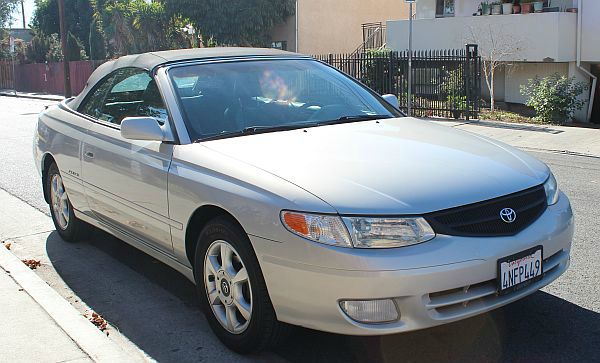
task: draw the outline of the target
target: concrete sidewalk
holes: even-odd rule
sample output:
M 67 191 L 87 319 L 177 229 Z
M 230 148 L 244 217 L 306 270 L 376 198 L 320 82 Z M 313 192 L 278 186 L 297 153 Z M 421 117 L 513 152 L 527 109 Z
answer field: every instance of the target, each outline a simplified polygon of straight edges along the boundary
M 65 99 L 63 96 L 43 93 L 25 92 L 16 92 L 16 93 L 12 90 L 0 89 L 0 96 L 12 97 L 23 98 L 38 99 L 42 100 L 55 101 L 59 102 Z
M 0 356 L 0 362 L 46 361 L 51 362 L 73 361 L 82 362 L 92 362 L 90 358 L 56 323 L 12 277 L 10 272 L 0 268 L 0 294 L 2 298 L 2 307 L 0 315 L 0 338 L 4 347 Z
M 435 119 L 424 119 L 432 122 L 489 137 L 516 147 L 525 149 L 549 151 L 553 152 L 575 154 L 600 158 L 600 129 L 585 128 L 565 126 L 543 125 L 474 120 L 470 121 L 462 121 Z
M 55 229 L 48 217 L 0 189 L 0 204 L 4 206 L 0 211 L 0 218 L 5 222 L 0 230 L 0 323 L 0 339 L 3 343 L 3 347 L 0 351 L 0 362 L 61 362 L 65 361 L 88 362 L 127 362 L 146 361 L 141 353 L 137 355 L 129 354 L 98 329 L 68 302 L 10 251 L 6 246 L 15 238 L 31 238 Z

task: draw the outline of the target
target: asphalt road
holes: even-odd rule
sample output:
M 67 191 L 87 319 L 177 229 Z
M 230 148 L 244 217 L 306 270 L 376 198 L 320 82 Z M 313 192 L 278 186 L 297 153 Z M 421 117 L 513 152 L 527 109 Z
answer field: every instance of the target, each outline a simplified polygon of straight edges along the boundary
M 212 335 L 197 305 L 192 284 L 173 270 L 122 242 L 103 233 L 98 233 L 89 241 L 74 245 L 64 243 L 55 232 L 28 239 L 13 251 L 21 257 L 39 256 L 52 262 L 38 272 L 47 282 L 75 305 L 83 301 L 111 322 L 123 336 L 159 361 L 171 362 L 200 361 L 242 361 L 338 362 L 371 361 L 391 362 L 410 361 L 532 361 L 536 362 L 573 361 L 600 361 L 600 255 L 598 251 L 600 231 L 600 159 L 560 154 L 536 152 L 535 156 L 547 163 L 555 173 L 561 189 L 570 197 L 576 216 L 576 230 L 571 267 L 565 275 L 548 287 L 520 301 L 487 314 L 444 326 L 411 333 L 375 338 L 349 337 L 312 331 L 298 328 L 286 343 L 274 351 L 244 358 L 227 351 Z M 31 138 L 37 113 L 49 102 L 0 97 L 0 188 L 47 214 L 48 209 L 44 202 L 31 154 Z

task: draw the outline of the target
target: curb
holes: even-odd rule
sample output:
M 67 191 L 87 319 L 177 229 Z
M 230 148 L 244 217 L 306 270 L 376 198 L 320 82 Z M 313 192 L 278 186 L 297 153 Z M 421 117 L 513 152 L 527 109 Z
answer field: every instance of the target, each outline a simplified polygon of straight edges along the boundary
M 517 147 L 517 148 L 525 150 L 550 153 L 557 154 L 574 156 L 585 157 L 589 158 L 600 159 L 600 155 L 591 154 L 587 153 L 576 152 L 567 150 L 549 149 L 542 148 L 528 147 Z
M 46 95 L 48 96 L 42 95 L 34 95 L 18 93 L 17 94 L 5 92 L 0 92 L 0 96 L 10 97 L 17 98 L 21 98 L 36 99 L 41 100 L 54 101 L 59 102 L 64 100 L 64 97 L 60 96 Z
M 9 271 L 11 276 L 57 324 L 91 359 L 97 362 L 117 362 L 132 361 L 136 359 L 129 355 L 77 311 L 69 302 L 64 299 L 36 274 L 25 265 L 12 253 L 7 249 L 0 245 L 0 265 L 4 270 Z

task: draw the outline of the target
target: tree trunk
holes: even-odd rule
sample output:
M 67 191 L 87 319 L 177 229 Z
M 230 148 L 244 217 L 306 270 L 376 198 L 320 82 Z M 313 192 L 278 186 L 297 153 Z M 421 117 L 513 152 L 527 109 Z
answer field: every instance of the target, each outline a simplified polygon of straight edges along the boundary
M 492 112 L 495 111 L 495 101 L 494 82 L 494 69 L 491 70 L 490 81 L 490 109 Z

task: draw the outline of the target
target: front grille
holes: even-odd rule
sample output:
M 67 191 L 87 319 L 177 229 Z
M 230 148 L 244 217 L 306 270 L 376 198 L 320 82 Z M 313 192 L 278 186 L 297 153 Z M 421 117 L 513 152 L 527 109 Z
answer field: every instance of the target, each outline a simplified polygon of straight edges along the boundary
M 455 236 L 481 237 L 490 236 L 508 236 L 516 234 L 532 224 L 545 210 L 547 206 L 547 200 L 543 184 L 526 190 L 505 196 L 481 202 L 431 213 L 424 216 L 436 233 Z M 516 219 L 511 223 L 504 222 L 500 216 L 500 211 L 505 208 L 512 208 L 516 213 Z

